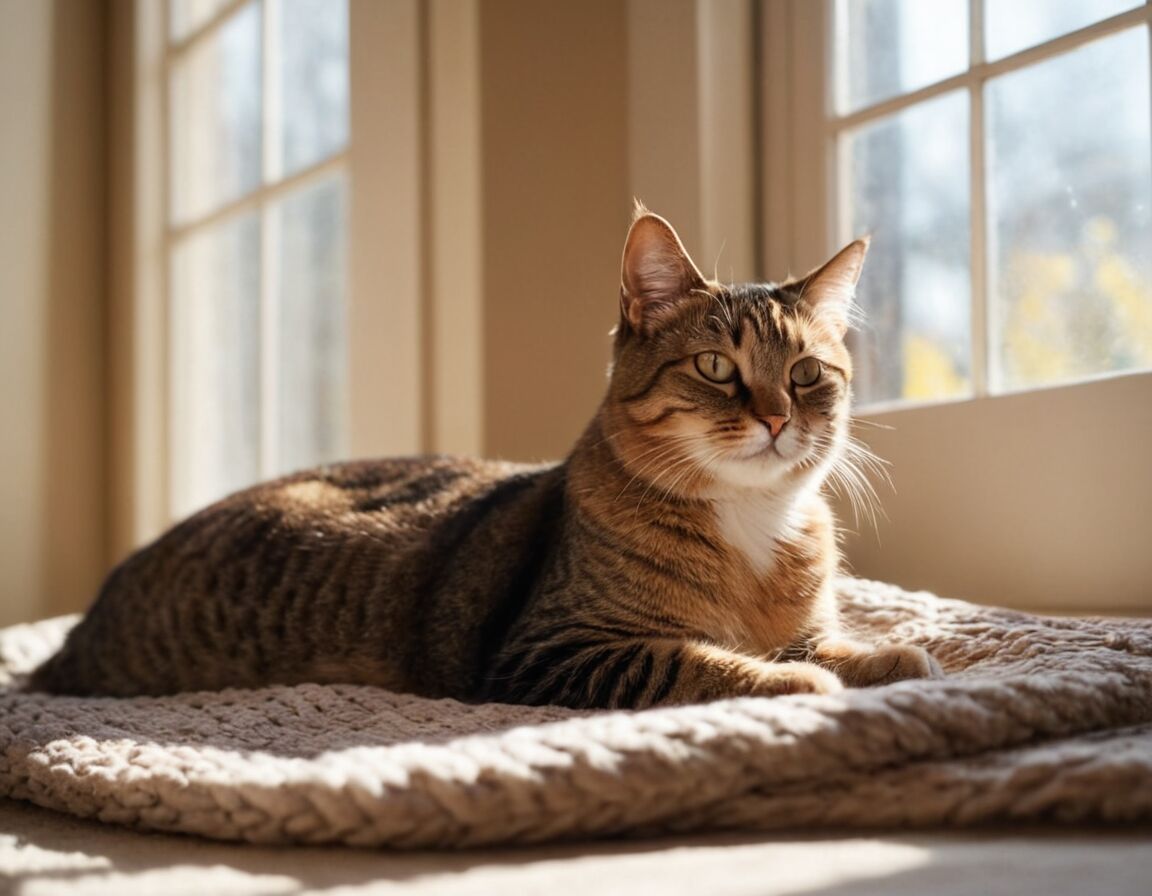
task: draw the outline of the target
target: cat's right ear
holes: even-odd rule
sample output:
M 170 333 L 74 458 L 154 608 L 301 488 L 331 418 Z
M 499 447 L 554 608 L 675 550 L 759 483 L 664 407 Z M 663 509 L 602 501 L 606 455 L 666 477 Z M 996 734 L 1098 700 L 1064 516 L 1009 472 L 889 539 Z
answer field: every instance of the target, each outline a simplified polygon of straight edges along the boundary
M 634 332 L 649 336 L 674 307 L 677 301 L 695 289 L 704 288 L 705 281 L 686 251 L 676 232 L 664 218 L 638 207 L 637 214 L 629 231 L 623 254 L 621 280 L 621 310 L 624 319 Z

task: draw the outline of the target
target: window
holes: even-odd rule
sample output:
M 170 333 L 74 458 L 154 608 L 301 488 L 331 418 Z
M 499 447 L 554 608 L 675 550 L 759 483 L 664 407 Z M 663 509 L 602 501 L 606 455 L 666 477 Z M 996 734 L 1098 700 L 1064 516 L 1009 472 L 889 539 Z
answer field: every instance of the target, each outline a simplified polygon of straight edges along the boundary
M 229 492 L 264 478 L 343 455 L 346 441 L 347 154 L 349 127 L 349 12 L 345 0 L 169 0 L 165 57 L 167 138 L 165 260 L 167 265 L 169 513 L 179 517 Z
M 866 323 L 856 345 L 858 403 L 966 398 L 1066 383 L 1102 374 L 1152 368 L 1152 157 L 1148 7 L 1133 0 L 834 0 L 830 34 L 831 100 L 824 126 L 833 156 L 831 229 L 841 243 L 859 233 L 872 233 L 875 242 L 858 292 Z
M 229 491 L 282 472 L 338 458 L 408 453 L 422 449 L 428 360 L 424 348 L 425 259 L 421 256 L 424 122 L 421 50 L 423 30 L 473 33 L 460 25 L 468 7 L 451 3 L 425 24 L 423 4 L 413 0 L 136 0 L 112 5 L 112 187 L 110 347 L 113 375 L 112 545 L 118 554 L 153 538 L 180 517 Z M 462 90 L 452 81 L 439 87 L 453 97 Z M 471 70 L 460 64 L 460 82 Z
M 880 488 L 885 518 L 845 533 L 845 551 L 855 573 L 965 598 L 1039 609 L 1147 610 L 1149 508 L 1152 485 L 1145 449 L 1152 426 L 1152 160 L 1149 49 L 1150 4 L 1127 0 L 761 0 L 764 269 L 769 273 L 807 269 L 861 231 L 874 239 L 858 292 L 865 318 L 855 336 L 857 437 L 889 463 L 895 489 Z M 850 508 L 840 508 L 843 525 L 854 527 Z

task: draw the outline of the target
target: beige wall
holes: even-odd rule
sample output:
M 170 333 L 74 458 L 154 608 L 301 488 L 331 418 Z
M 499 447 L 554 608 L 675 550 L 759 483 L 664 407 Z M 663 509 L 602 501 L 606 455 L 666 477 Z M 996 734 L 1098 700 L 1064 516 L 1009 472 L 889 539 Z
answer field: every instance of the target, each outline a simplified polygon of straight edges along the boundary
M 102 571 L 103 458 L 102 311 L 103 295 L 102 4 L 46 0 L 3 0 L 0 4 L 0 228 L 0 510 L 0 624 L 84 606 Z
M 486 0 L 480 5 L 482 176 L 483 316 L 484 370 L 483 447 L 487 454 L 523 460 L 564 456 L 595 410 L 604 386 L 609 350 L 608 331 L 615 322 L 618 306 L 619 258 L 629 219 L 626 4 L 613 0 L 542 4 L 535 0 Z

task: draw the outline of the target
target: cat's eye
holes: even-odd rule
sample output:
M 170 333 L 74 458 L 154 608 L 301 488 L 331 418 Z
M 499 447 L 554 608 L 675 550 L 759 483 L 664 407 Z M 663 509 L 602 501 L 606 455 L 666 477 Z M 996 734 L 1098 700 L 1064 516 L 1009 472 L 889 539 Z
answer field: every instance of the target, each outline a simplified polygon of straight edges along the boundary
M 695 355 L 695 366 L 698 372 L 709 381 L 720 384 L 728 383 L 734 380 L 736 376 L 736 365 L 730 358 L 718 352 L 706 351 Z
M 822 370 L 819 360 L 813 357 L 806 357 L 796 362 L 791 368 L 790 379 L 795 385 L 803 387 L 813 385 L 820 378 Z

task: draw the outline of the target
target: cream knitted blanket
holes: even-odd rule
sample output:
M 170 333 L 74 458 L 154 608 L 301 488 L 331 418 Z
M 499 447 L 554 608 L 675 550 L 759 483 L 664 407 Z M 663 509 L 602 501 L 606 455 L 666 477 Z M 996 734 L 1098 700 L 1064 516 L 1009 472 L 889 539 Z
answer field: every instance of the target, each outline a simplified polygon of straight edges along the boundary
M 0 794 L 103 821 L 233 840 L 413 847 L 524 843 L 563 838 L 730 828 L 960 825 L 996 821 L 1152 821 L 1152 621 L 1044 618 L 953 601 L 847 578 L 841 585 L 848 619 L 862 636 L 890 635 L 931 648 L 949 674 L 945 680 L 910 682 L 822 697 L 751 698 L 661 710 L 601 713 L 436 701 L 354 686 L 297 686 L 126 700 L 52 697 L 18 692 L 19 676 L 58 645 L 71 617 L 0 631 L 0 750 Z

